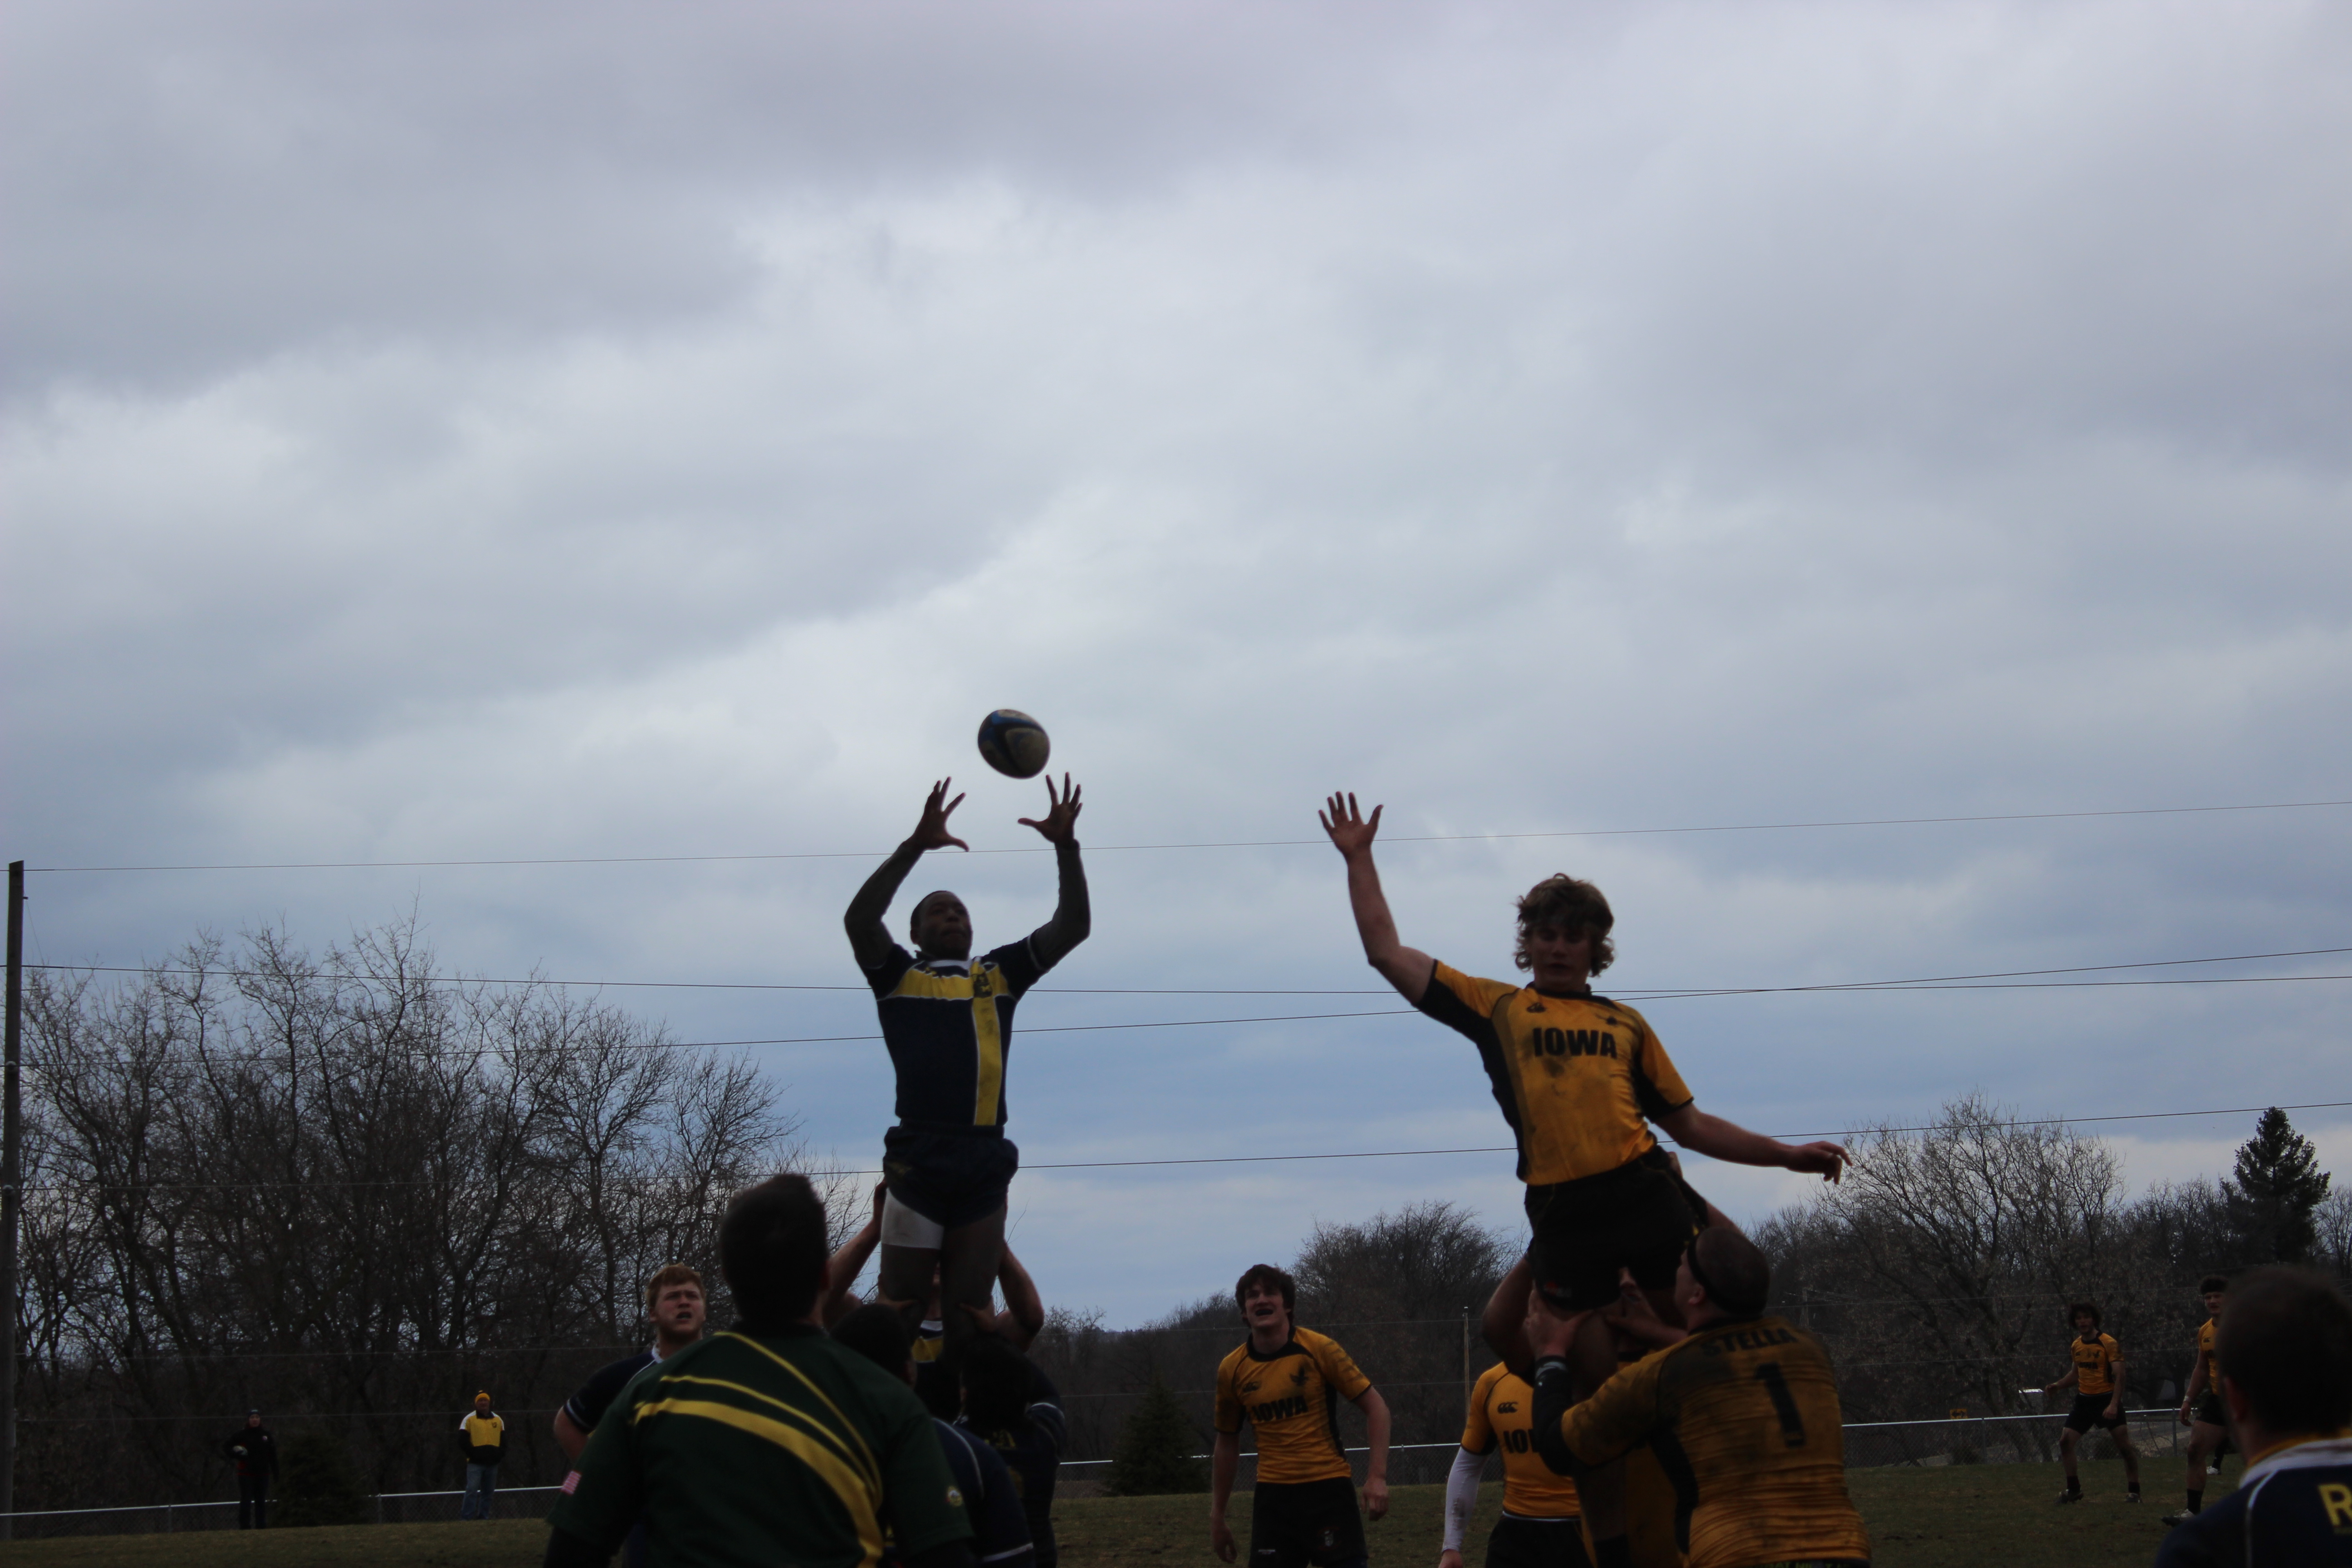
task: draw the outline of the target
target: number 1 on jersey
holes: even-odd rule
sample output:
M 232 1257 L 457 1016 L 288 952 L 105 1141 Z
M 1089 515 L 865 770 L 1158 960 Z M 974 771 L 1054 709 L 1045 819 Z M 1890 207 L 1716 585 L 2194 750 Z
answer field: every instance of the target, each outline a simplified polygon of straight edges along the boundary
M 1754 1376 L 1765 1384 L 1775 1409 L 1787 1445 L 1791 1447 L 1805 1447 L 1806 1436 L 1801 1413 L 1788 1386 L 1779 1362 L 1766 1362 L 1757 1367 Z

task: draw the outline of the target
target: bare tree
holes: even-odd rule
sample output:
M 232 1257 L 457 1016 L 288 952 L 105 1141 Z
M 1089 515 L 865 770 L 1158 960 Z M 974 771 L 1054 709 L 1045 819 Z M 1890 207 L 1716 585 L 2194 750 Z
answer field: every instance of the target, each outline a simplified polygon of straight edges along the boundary
M 28 986 L 28 1184 L 21 1310 L 26 1323 L 25 1500 L 35 1508 L 202 1494 L 222 1482 L 215 1441 L 248 1405 L 335 1434 L 380 1488 L 406 1490 L 450 1481 L 446 1417 L 484 1384 L 517 1416 L 518 1473 L 555 1465 L 543 1418 L 583 1375 L 636 1337 L 641 1279 L 673 1258 L 712 1268 L 716 1212 L 730 1191 L 772 1170 L 807 1163 L 772 1088 L 750 1063 L 675 1047 L 658 1027 L 547 985 L 504 988 L 446 981 L 411 923 L 366 931 L 315 955 L 272 930 L 250 934 L 235 954 L 208 934 L 125 985 L 44 973 Z

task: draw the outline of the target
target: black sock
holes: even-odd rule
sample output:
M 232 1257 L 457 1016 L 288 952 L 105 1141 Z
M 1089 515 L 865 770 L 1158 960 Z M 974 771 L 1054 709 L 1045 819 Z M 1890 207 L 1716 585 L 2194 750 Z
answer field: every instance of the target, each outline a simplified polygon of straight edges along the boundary
M 2082 1489 L 2078 1474 L 2065 1478 L 2065 1490 L 2070 1495 L 2080 1495 Z
M 1630 1536 L 1621 1535 L 1595 1541 L 1595 1568 L 1631 1568 Z
M 2201 1510 L 2202 1489 L 2186 1490 L 2186 1510 L 2192 1515 L 2199 1513 Z
M 2141 1493 L 2141 1483 L 2136 1479 L 2127 1481 L 2127 1491 L 2130 1495 L 2137 1496 Z

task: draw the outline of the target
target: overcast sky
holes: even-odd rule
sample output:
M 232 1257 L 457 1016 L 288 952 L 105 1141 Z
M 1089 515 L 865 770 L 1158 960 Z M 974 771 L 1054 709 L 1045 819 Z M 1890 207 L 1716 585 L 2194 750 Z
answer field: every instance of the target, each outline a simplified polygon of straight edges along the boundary
M 414 910 L 446 968 L 569 979 L 856 984 L 838 911 L 943 773 L 972 792 L 955 821 L 978 849 L 1021 849 L 1043 791 L 985 773 L 971 737 L 994 706 L 1036 713 L 1084 788 L 1097 933 L 1052 979 L 1076 988 L 1364 990 L 1337 857 L 1319 843 L 1171 850 L 1113 847 L 1313 839 L 1321 793 L 1352 786 L 1403 837 L 1465 836 L 2352 801 L 2352 11 L 2323 4 L 1623 5 L 120 5 L 19 0 L 0 58 L 7 854 L 43 867 L 850 853 L 849 858 L 596 866 L 34 875 L 28 957 L 136 964 L 193 934 L 280 922 L 314 946 Z M 1620 912 L 1614 991 L 1892 979 L 2352 947 L 2352 807 L 1962 824 L 1395 844 L 1383 861 L 1405 938 L 1474 973 L 1509 973 L 1509 899 L 1558 868 L 1596 878 Z M 2032 1116 L 2352 1101 L 2352 982 L 2272 984 L 1721 997 L 1643 1004 L 1705 1108 L 1774 1133 L 1910 1123 L 1971 1089 Z M 1471 1048 L 1425 1019 L 1384 1016 L 1019 1037 L 1011 1126 L 1030 1164 L 1507 1142 Z M 1015 1237 L 1054 1301 L 1138 1322 L 1295 1248 L 1310 1227 L 1436 1195 L 1519 1224 L 1507 1154 L 1029 1173 L 1013 1187 Z M 878 1044 L 755 1046 L 815 1150 L 871 1165 L 891 1099 Z M 858 994 L 609 990 L 682 1040 L 773 1039 L 870 1029 Z M 1024 1026 L 1386 1009 L 1365 995 L 1036 995 Z M 935 857 L 909 887 L 964 891 L 987 944 L 1050 912 L 1050 857 Z M 2113 1123 L 2135 1184 L 2221 1170 L 2252 1115 Z M 1735 1215 L 1768 1213 L 1803 1184 L 1697 1162 L 1699 1182 Z M 2352 973 L 2349 953 L 2152 972 L 2168 977 Z M 2347 1112 L 2294 1113 L 2352 1174 Z

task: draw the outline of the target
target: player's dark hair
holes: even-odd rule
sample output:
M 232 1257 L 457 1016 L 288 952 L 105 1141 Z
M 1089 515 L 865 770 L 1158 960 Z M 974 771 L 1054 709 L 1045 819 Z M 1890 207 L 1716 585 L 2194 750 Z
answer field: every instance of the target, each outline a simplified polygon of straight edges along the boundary
M 649 1317 L 657 1307 L 661 1292 L 673 1285 L 690 1284 L 700 1289 L 704 1283 L 699 1271 L 686 1264 L 674 1262 L 664 1266 L 648 1281 L 646 1289 L 646 1311 Z
M 1686 1248 L 1686 1258 L 1695 1281 L 1706 1290 L 1709 1301 L 1735 1320 L 1761 1316 L 1769 1300 L 1770 1283 L 1769 1264 L 1763 1252 L 1745 1237 L 1724 1226 L 1710 1226 L 1700 1230 Z
M 2352 1306 L 2326 1278 L 2301 1268 L 2272 1267 L 2249 1271 L 2231 1289 L 2218 1321 L 2213 1354 L 2226 1381 L 2235 1386 L 2271 1436 L 2336 1432 L 2352 1424 Z
M 1516 967 L 1525 972 L 1533 966 L 1528 946 L 1530 932 L 1548 926 L 1571 933 L 1587 932 L 1591 938 L 1590 973 L 1596 976 L 1612 964 L 1615 949 L 1609 934 L 1613 927 L 1613 914 L 1603 893 L 1593 884 L 1562 873 L 1545 879 L 1517 901 L 1517 936 L 1513 956 Z
M 1234 1289 L 1234 1299 L 1237 1309 L 1244 1310 L 1247 1292 L 1253 1285 L 1269 1286 L 1279 1291 L 1286 1312 L 1296 1315 L 1297 1281 L 1290 1274 L 1272 1265 L 1261 1263 L 1251 1267 L 1238 1279 Z
M 2067 1310 L 2067 1321 L 2071 1324 L 2081 1316 L 2087 1315 L 2092 1319 L 2094 1327 L 2103 1326 L 2103 1316 L 2098 1307 L 2094 1302 L 2081 1301 L 2071 1304 Z
M 983 1431 L 1015 1431 L 1026 1426 L 1030 1391 L 1034 1385 L 1033 1371 L 1025 1355 L 1014 1346 L 992 1334 L 975 1335 L 963 1348 L 961 1362 L 962 1415 L 971 1426 Z
M 2230 1288 L 2230 1282 L 2226 1276 L 2215 1274 L 2206 1276 L 2201 1281 L 2199 1289 L 2200 1294 L 2226 1293 Z
M 833 1327 L 832 1336 L 836 1342 L 874 1363 L 896 1379 L 903 1379 L 911 1358 L 911 1341 L 903 1317 L 896 1308 L 877 1301 L 856 1308 Z
M 777 1331 L 807 1316 L 823 1284 L 827 1254 L 826 1212 L 807 1179 L 797 1174 L 780 1174 L 737 1193 L 728 1203 L 719 1227 L 720 1266 L 742 1325 L 754 1333 Z

